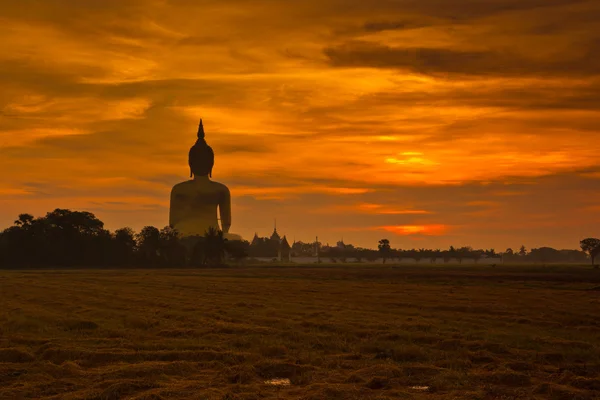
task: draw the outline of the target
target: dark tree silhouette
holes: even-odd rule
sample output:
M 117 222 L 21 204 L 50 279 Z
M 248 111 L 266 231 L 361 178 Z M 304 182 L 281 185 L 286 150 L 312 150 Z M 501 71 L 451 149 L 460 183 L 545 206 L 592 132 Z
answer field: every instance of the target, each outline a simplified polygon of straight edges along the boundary
M 204 236 L 204 242 L 205 262 L 216 266 L 222 265 L 225 257 L 226 244 L 227 240 L 225 239 L 221 230 L 218 230 L 211 226 L 207 231 Z
M 226 253 L 230 255 L 237 263 L 249 256 L 249 251 L 250 243 L 246 241 L 232 240 L 234 241 L 226 241 Z
M 415 251 L 414 256 L 415 261 L 418 263 L 427 255 L 427 250 L 423 248 L 421 248 L 417 251 Z
M 457 251 L 455 247 L 451 245 L 448 251 L 450 259 L 455 258 L 453 259 L 457 259 Z
M 596 246 L 590 253 L 591 259 L 594 260 L 596 256 L 600 255 L 600 246 Z M 595 267 L 593 268 L 598 268 L 598 266 L 593 264 L 593 262 L 592 260 L 592 265 Z
M 169 267 L 180 267 L 185 265 L 186 261 L 186 249 L 180 240 L 180 237 L 178 231 L 166 225 L 159 233 L 159 252 L 162 264 Z
M 559 259 L 560 253 L 558 250 L 552 248 L 546 247 L 542 247 L 540 248 L 532 249 L 528 256 L 531 261 L 545 263 L 550 261 L 554 259 Z
M 482 257 L 483 251 L 479 250 L 475 250 L 471 249 L 472 250 L 468 251 L 469 254 L 474 263 L 477 263 L 480 258 Z
M 183 242 L 186 246 L 188 250 L 189 259 L 188 264 L 192 266 L 197 267 L 204 266 L 206 263 L 205 247 L 204 242 L 204 237 L 196 236 L 184 238 Z
M 2 234 L 1 246 L 0 248 L 3 265 L 16 266 L 33 266 L 39 258 L 35 256 L 41 254 L 41 247 L 36 244 L 32 229 L 28 229 L 15 225 L 4 230 Z
M 68 266 L 85 265 L 103 265 L 106 261 L 106 253 L 102 250 L 110 241 L 110 233 L 104 229 L 104 224 L 93 214 L 88 212 L 72 211 L 64 209 L 57 209 L 49 213 L 42 219 L 33 224 L 39 227 L 35 234 L 42 236 L 46 239 L 35 242 L 46 245 L 44 251 L 52 261 L 51 265 L 59 266 L 64 265 Z
M 527 251 L 524 245 L 523 244 L 520 248 L 519 252 L 517 253 L 521 256 L 525 256 L 527 255 Z
M 24 228 L 32 226 L 34 219 L 33 215 L 27 214 L 20 214 L 17 219 L 14 223 L 15 226 L 22 227 Z
M 370 262 L 373 262 L 377 260 L 379 256 L 378 252 L 372 251 L 368 251 L 366 252 L 365 253 L 365 259 Z
M 35 218 L 29 214 L 21 214 L 12 226 L 0 232 L 0 266 L 19 267 L 131 266 L 136 265 L 144 267 L 180 267 L 186 265 L 204 265 L 208 262 L 222 264 L 224 260 L 226 241 L 223 237 L 223 232 L 214 230 L 205 237 L 191 237 L 181 238 L 177 231 L 167 226 L 160 230 L 152 226 L 146 226 L 137 234 L 130 228 L 117 229 L 113 234 L 104 228 L 104 224 L 91 213 L 61 209 L 57 209 L 39 218 Z M 237 248 L 235 243 L 229 247 L 232 257 L 239 260 L 247 256 L 249 246 L 248 242 L 240 242 Z
M 378 250 L 380 253 L 383 259 L 383 263 L 385 264 L 387 259 L 389 256 L 391 249 L 390 243 L 388 239 L 381 239 L 378 243 Z
M 110 261 L 111 233 L 103 228 L 104 224 L 91 213 L 57 209 L 40 218 L 34 218 L 28 214 L 20 214 L 14 226 L 4 230 L 2 244 L 3 262 L 15 266 L 88 266 L 105 264 Z
M 431 252 L 431 257 L 430 262 L 433 263 L 431 264 L 436 263 L 438 256 L 439 258 L 442 254 L 442 252 L 440 249 L 436 249 Z
M 113 259 L 115 264 L 120 266 L 133 264 L 136 250 L 137 250 L 137 246 L 135 238 L 135 232 L 130 228 L 127 227 L 116 230 L 113 240 L 114 244 L 114 249 Z
M 589 254 L 590 258 L 591 258 L 592 266 L 595 266 L 595 258 L 600 252 L 600 239 L 594 238 L 587 238 L 580 241 L 580 246 L 583 251 Z
M 462 261 L 465 255 L 465 252 L 461 249 L 457 249 L 454 258 L 460 263 L 458 264 L 462 264 Z
M 450 251 L 443 251 L 442 254 L 444 263 L 448 263 L 451 259 L 451 255 Z
M 137 235 L 136 239 L 139 252 L 138 253 L 141 263 L 150 266 L 158 266 L 160 263 L 160 248 L 161 242 L 159 229 L 153 226 L 145 226 Z

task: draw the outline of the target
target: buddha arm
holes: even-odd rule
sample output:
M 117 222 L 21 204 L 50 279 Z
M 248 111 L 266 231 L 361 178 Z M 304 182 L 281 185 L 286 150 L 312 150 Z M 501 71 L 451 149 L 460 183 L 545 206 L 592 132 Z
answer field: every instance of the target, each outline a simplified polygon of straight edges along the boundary
M 228 233 L 231 225 L 231 200 L 230 193 L 229 189 L 225 187 L 220 196 L 219 207 L 220 216 L 221 222 L 221 228 L 224 233 Z
M 169 217 L 169 227 L 174 228 L 175 221 L 174 210 L 174 189 L 173 191 L 172 189 L 170 198 Z
M 176 223 L 178 223 L 180 219 L 179 212 L 180 208 L 177 203 L 176 198 L 175 190 L 172 190 L 170 199 L 169 218 L 169 227 L 174 228 Z

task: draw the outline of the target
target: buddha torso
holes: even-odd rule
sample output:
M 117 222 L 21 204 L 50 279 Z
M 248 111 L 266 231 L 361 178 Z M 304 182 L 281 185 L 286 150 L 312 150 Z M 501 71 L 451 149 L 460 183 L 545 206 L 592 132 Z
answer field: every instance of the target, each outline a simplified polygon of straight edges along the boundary
M 212 181 L 206 177 L 200 177 L 175 185 L 172 190 L 171 194 L 170 217 L 170 226 L 178 230 L 182 236 L 187 236 L 204 235 L 207 230 L 211 227 L 222 230 L 224 233 L 228 233 L 231 222 L 230 197 L 229 189 L 224 185 L 220 183 Z M 219 226 L 217 214 L 217 207 L 220 213 L 222 227 Z

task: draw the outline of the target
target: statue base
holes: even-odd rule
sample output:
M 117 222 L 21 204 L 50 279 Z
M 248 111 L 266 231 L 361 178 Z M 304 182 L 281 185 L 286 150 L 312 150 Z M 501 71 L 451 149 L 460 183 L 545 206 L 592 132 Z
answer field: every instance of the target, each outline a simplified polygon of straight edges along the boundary
M 232 233 L 224 233 L 223 237 L 229 241 L 243 241 L 242 237 L 239 235 Z

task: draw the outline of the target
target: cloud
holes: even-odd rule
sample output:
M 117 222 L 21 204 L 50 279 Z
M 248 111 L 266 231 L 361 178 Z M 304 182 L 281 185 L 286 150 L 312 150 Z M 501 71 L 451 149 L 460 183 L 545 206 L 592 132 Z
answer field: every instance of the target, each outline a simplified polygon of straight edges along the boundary
M 509 77 L 538 76 L 597 76 L 600 69 L 600 62 L 595 55 L 600 48 L 596 42 L 587 43 L 582 54 L 571 57 L 566 55 L 561 59 L 549 59 L 541 60 L 508 51 L 471 50 L 417 47 L 411 48 L 395 47 L 376 44 L 355 42 L 333 47 L 325 48 L 324 53 L 333 67 L 351 67 L 392 68 L 414 73 L 443 77 L 449 76 L 478 77 L 494 76 Z
M 411 208 L 404 208 L 396 207 L 393 205 L 389 205 L 369 203 L 357 203 L 359 204 L 339 205 L 340 204 L 327 207 L 317 208 L 309 212 L 326 214 L 339 213 L 347 215 L 359 214 L 382 215 L 422 215 L 431 214 L 431 211 Z
M 496 80 L 491 82 L 481 81 L 471 84 L 466 84 L 462 82 L 456 84 L 448 83 L 445 88 L 428 91 L 418 90 L 387 91 L 366 95 L 356 99 L 357 104 L 363 107 L 376 106 L 420 107 L 433 106 L 440 108 L 448 107 L 481 108 L 492 110 L 507 110 L 519 112 L 526 111 L 596 111 L 600 106 L 600 79 L 544 80 L 537 78 L 528 79 L 521 77 L 517 79 L 508 79 Z

